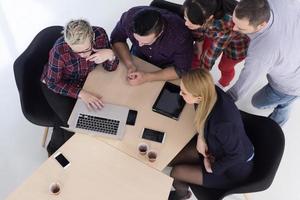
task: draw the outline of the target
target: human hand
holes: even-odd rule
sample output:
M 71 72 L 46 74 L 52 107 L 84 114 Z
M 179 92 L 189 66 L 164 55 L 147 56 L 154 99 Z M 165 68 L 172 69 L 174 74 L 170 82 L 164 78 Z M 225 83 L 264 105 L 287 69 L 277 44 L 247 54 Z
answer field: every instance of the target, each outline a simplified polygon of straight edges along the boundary
M 128 80 L 129 84 L 133 86 L 138 85 L 140 85 L 146 82 L 147 82 L 146 75 L 146 73 L 145 72 L 141 72 L 137 71 L 139 72 L 133 72 L 130 74 L 129 75 Z
M 87 61 L 96 62 L 94 63 L 99 64 L 105 62 L 106 60 L 110 60 L 111 61 L 115 59 L 115 56 L 112 50 L 110 49 L 94 49 L 93 47 L 92 51 L 96 53 L 91 54 L 88 58 L 86 58 Z
M 101 97 L 99 98 L 84 90 L 81 90 L 78 96 L 79 98 L 83 100 L 90 110 L 91 109 L 101 109 L 104 105 L 101 99 Z
M 204 166 L 205 168 L 208 173 L 212 173 L 211 161 L 210 161 L 209 157 L 204 157 L 203 163 L 204 161 Z
M 204 157 L 208 157 L 208 149 L 207 145 L 204 140 L 203 138 L 199 137 L 198 136 L 197 142 L 197 146 L 196 144 L 197 151 L 203 155 Z
M 127 66 L 128 71 L 127 69 L 127 75 L 128 79 L 134 79 L 135 78 L 132 74 L 132 73 L 137 71 L 137 67 L 136 66 L 132 64 L 133 65 Z

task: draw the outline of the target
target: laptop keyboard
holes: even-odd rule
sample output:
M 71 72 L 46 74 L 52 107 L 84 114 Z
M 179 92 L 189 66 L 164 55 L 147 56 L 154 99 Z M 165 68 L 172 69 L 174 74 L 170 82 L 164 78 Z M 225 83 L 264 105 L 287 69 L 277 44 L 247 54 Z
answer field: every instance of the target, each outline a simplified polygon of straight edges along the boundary
M 85 114 L 80 114 L 78 119 L 77 121 L 76 128 L 84 129 L 92 131 L 104 133 L 114 135 L 116 136 L 120 121 L 116 120 L 98 117 Z

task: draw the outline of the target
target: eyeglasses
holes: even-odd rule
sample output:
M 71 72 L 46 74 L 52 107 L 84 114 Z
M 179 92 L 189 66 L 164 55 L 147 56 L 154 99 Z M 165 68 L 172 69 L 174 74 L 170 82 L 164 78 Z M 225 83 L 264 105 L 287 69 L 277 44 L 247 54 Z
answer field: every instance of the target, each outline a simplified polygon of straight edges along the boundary
M 80 52 L 73 51 L 74 53 L 81 54 L 87 53 L 92 51 L 93 50 L 94 42 L 95 41 L 92 41 L 89 48 L 83 51 L 78 51 Z
M 93 38 L 90 44 L 90 47 L 88 49 L 81 51 L 78 52 L 74 51 L 73 52 L 77 54 L 82 54 L 90 52 L 93 50 L 93 46 L 95 46 L 95 41 L 94 43 L 95 37 L 95 35 L 93 35 Z
M 92 44 L 91 47 L 88 49 L 83 51 L 77 52 L 73 51 L 74 53 L 81 54 L 87 53 L 92 51 Z

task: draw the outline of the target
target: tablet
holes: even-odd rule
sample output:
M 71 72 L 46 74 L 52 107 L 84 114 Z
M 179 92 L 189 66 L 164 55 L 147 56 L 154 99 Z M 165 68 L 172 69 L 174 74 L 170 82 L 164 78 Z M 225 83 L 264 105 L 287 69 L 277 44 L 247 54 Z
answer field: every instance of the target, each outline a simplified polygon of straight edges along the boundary
M 173 84 L 169 82 L 165 82 L 165 83 L 152 108 L 153 111 L 176 120 L 178 120 L 181 113 L 185 105 L 185 101 L 184 100 L 180 95 L 180 87 L 177 85 Z

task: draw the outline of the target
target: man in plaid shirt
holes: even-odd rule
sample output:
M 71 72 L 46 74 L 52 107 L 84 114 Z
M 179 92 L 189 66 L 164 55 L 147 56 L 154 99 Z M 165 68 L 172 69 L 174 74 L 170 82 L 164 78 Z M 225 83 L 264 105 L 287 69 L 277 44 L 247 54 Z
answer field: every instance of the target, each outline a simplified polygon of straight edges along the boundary
M 99 27 L 91 27 L 87 21 L 83 20 L 73 20 L 68 23 L 64 30 L 64 35 L 57 40 L 49 54 L 49 60 L 44 69 L 41 79 L 43 92 L 49 104 L 55 112 L 61 121 L 54 128 L 51 140 L 47 148 L 49 155 L 55 151 L 68 139 L 74 134 L 59 128 L 59 126 L 68 126 L 67 121 L 74 106 L 77 98 L 81 98 L 90 108 L 97 109 L 102 108 L 103 104 L 100 97 L 82 89 L 84 83 L 89 72 L 91 72 L 100 62 L 106 70 L 111 71 L 115 70 L 117 68 L 119 61 L 115 57 L 110 45 L 108 37 L 104 29 Z

